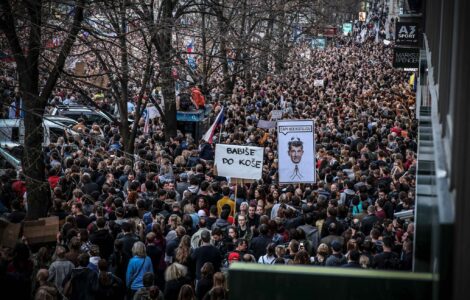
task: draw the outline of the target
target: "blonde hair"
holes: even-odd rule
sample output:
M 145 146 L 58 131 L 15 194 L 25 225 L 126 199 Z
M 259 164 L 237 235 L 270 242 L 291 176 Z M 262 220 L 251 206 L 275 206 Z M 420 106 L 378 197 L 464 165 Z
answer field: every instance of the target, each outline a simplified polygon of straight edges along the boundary
M 223 273 L 221 272 L 216 272 L 213 276 L 213 287 L 220 287 L 225 288 L 225 277 Z
M 323 256 L 325 256 L 329 254 L 329 248 L 327 244 L 323 243 L 319 245 L 317 249 L 317 253 Z
M 359 264 L 360 264 L 362 268 L 366 269 L 369 268 L 370 261 L 369 257 L 365 256 L 366 255 L 361 255 L 359 260 Z
M 184 235 L 181 239 L 180 243 L 175 252 L 175 260 L 179 263 L 184 264 L 188 259 L 190 255 L 191 239 L 188 235 Z
M 164 278 L 165 276 L 165 281 L 169 281 L 178 279 L 183 277 L 186 276 L 187 272 L 187 268 L 183 265 L 180 264 L 176 262 L 172 264 L 166 269 Z
M 146 248 L 144 243 L 140 241 L 136 242 L 135 242 L 132 248 L 132 253 L 135 257 L 136 256 L 143 258 L 146 257 Z
M 184 156 L 180 155 L 181 156 L 177 156 L 174 161 L 174 164 L 177 166 L 183 167 L 186 166 L 186 160 Z
M 184 206 L 183 210 L 185 214 L 191 214 L 195 212 L 194 205 L 191 203 L 189 203 Z

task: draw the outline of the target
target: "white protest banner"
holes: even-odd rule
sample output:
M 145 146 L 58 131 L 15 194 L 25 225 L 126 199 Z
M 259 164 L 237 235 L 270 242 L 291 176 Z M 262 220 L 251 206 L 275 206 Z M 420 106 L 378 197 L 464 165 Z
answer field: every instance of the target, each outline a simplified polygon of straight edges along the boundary
M 283 110 L 275 110 L 271 111 L 271 120 L 277 120 L 281 119 L 283 114 L 282 111 Z
M 315 154 L 314 127 L 314 120 L 282 120 L 277 122 L 278 142 L 279 170 L 279 183 L 283 184 L 290 183 L 316 183 Z
M 218 176 L 227 177 L 232 177 L 244 179 L 252 179 L 259 180 L 262 176 L 263 158 L 264 148 L 260 147 L 245 146 L 231 145 L 217 144 L 215 154 L 215 163 Z
M 149 119 L 153 119 L 161 116 L 160 115 L 160 114 L 157 108 L 154 106 L 149 105 L 146 109 L 147 113 L 149 113 Z
M 316 87 L 320 87 L 324 86 L 324 79 L 315 79 L 314 82 L 314 86 Z
M 274 121 L 259 120 L 258 123 L 257 127 L 260 128 L 264 129 L 268 129 L 275 128 L 276 126 L 276 122 Z

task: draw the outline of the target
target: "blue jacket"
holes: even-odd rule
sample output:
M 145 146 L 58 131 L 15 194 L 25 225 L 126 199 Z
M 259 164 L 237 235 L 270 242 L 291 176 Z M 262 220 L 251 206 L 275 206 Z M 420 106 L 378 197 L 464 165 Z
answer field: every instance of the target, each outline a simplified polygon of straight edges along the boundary
M 143 277 L 145 273 L 149 272 L 154 273 L 152 264 L 151 259 L 147 257 L 143 258 L 136 256 L 134 256 L 129 262 L 126 275 L 126 281 L 127 287 L 129 287 L 133 290 L 138 290 L 143 287 Z M 139 273 L 136 275 L 137 271 Z M 139 271 L 140 268 L 140 273 Z

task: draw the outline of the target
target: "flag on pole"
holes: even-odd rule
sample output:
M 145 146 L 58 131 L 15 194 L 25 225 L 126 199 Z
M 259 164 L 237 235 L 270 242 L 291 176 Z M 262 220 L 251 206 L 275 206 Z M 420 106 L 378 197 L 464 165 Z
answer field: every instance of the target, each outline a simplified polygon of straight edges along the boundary
M 145 117 L 145 121 L 144 128 L 143 130 L 144 134 L 148 134 L 149 133 L 150 125 L 150 114 L 147 109 L 144 111 Z
M 213 140 L 213 137 L 217 127 L 220 125 L 222 125 L 224 121 L 224 110 L 223 106 L 221 110 L 219 113 L 213 123 L 208 130 L 203 136 L 202 138 L 210 144 L 212 144 Z
M 187 46 L 185 47 L 187 47 L 187 51 L 188 53 L 192 53 L 193 52 L 193 48 L 194 44 L 193 40 L 190 40 Z

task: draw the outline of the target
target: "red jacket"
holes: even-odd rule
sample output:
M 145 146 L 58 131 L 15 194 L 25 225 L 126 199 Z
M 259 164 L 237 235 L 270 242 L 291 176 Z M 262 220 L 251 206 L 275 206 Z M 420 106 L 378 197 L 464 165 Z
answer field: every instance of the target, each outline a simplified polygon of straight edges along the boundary
M 194 88 L 191 90 L 191 94 L 193 102 L 196 104 L 198 109 L 205 106 L 205 99 L 201 91 L 197 88 Z

